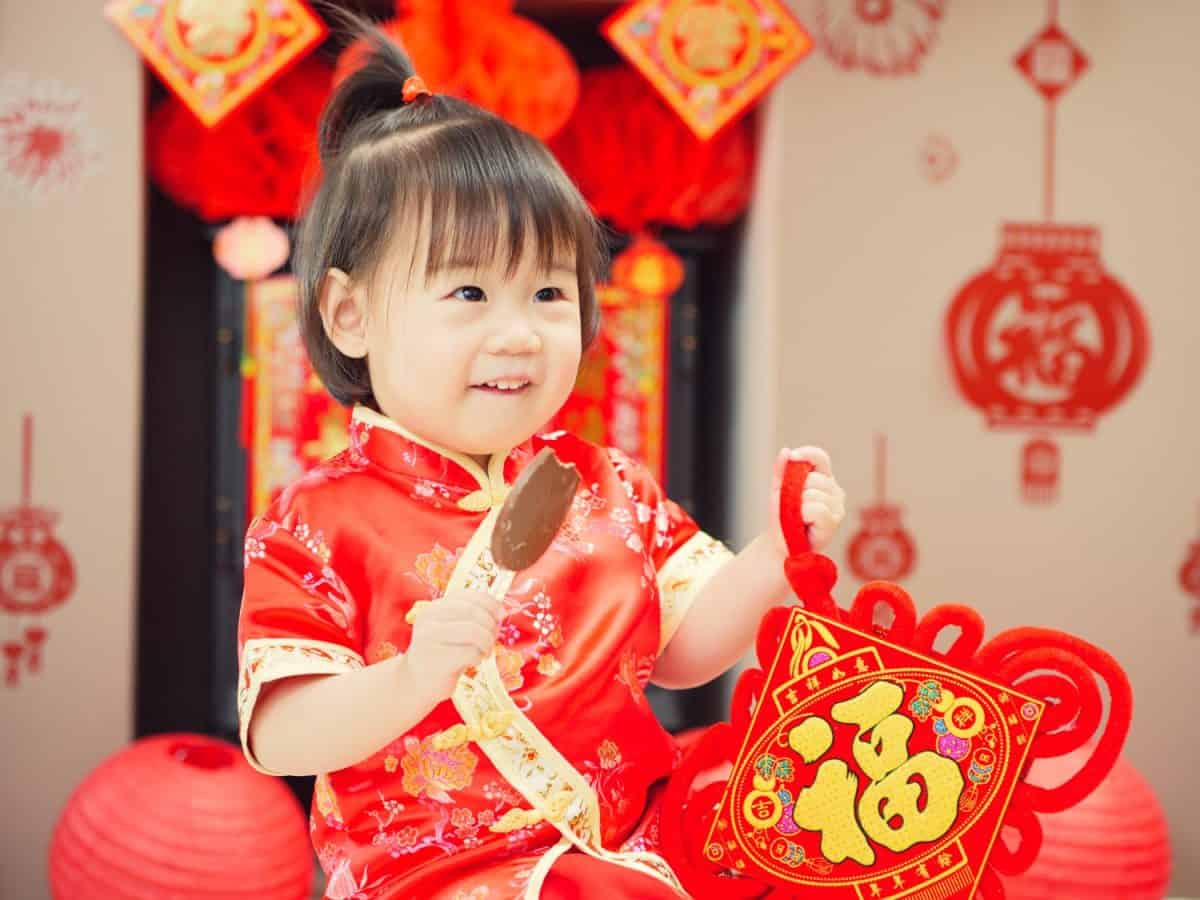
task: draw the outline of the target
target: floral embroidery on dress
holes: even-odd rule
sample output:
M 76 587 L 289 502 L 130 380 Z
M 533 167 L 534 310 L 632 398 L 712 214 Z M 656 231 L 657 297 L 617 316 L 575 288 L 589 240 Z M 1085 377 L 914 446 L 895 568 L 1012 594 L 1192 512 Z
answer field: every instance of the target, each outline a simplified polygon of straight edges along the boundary
M 609 830 L 617 824 L 612 820 L 622 818 L 630 808 L 630 801 L 625 795 L 625 788 L 622 773 L 632 765 L 623 759 L 619 746 L 612 739 L 605 739 L 597 746 L 597 761 L 586 760 L 583 764 L 582 774 L 596 792 L 600 805 L 602 816 L 602 823 L 606 838 L 610 837 Z
M 486 900 L 491 896 L 490 889 L 486 886 L 481 885 L 473 888 L 469 891 L 462 889 L 457 890 L 454 896 L 453 900 Z
M 404 790 L 415 797 L 427 796 L 441 803 L 452 803 L 449 791 L 462 790 L 469 785 L 478 763 L 478 757 L 465 744 L 443 750 L 435 749 L 433 734 L 421 740 L 410 735 L 403 739 L 405 755 L 401 762 L 403 773 L 402 785 Z
M 407 574 L 416 578 L 428 588 L 432 597 L 441 597 L 445 592 L 455 567 L 462 553 L 462 548 L 453 551 L 435 542 L 434 547 L 430 550 L 417 556 L 414 565 L 415 571 Z
M 522 669 L 525 663 L 525 658 L 523 654 L 504 645 L 498 643 L 495 647 L 495 655 L 497 667 L 506 690 L 512 692 L 522 687 L 525 681 Z
M 298 516 L 289 516 L 288 518 L 292 523 L 290 530 L 291 534 L 311 553 L 321 561 L 324 565 L 328 565 L 331 558 L 331 552 L 325 541 L 322 530 L 312 531 L 309 525 L 301 521 Z
M 265 557 L 265 542 L 249 533 L 245 539 L 244 548 L 244 568 L 248 567 L 253 560 L 262 559 Z M 251 532 L 254 528 L 254 524 L 251 524 Z
M 640 705 L 647 705 L 647 700 L 644 690 L 652 675 L 655 660 L 654 656 L 638 654 L 631 646 L 625 650 L 619 662 L 618 670 L 614 677 L 619 682 L 626 686 L 636 702 Z

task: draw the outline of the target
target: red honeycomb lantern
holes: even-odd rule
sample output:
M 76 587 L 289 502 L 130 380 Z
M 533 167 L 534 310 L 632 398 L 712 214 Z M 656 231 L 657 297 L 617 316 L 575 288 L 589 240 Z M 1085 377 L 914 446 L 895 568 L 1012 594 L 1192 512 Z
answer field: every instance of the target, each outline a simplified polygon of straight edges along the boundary
M 306 821 L 294 797 L 281 781 L 253 771 L 236 747 L 203 735 L 169 734 L 144 739 L 108 758 L 83 781 L 70 797 L 53 833 L 49 858 L 49 880 L 54 899 L 99 898 L 118 900 L 149 897 L 196 898 L 258 898 L 262 900 L 302 900 L 310 895 L 313 865 Z
M 1127 396 L 1143 372 L 1148 352 L 1148 333 L 1142 313 L 1131 292 L 1105 271 L 1100 256 L 1100 232 L 1096 227 L 1049 224 L 1005 224 L 996 262 L 962 286 L 947 313 L 945 335 L 955 379 L 965 398 L 983 413 L 990 427 L 1014 426 L 1043 429 L 1092 429 L 1100 416 Z M 1047 438 L 1027 449 L 1038 460 L 1048 460 Z
M 568 120 L 578 100 L 580 88 L 579 72 L 568 50 L 541 26 L 512 12 L 513 0 L 396 0 L 397 17 L 381 24 L 380 29 L 404 45 L 417 71 L 433 92 L 455 95 L 488 110 L 544 140 L 558 132 Z M 360 65 L 367 46 L 361 40 L 350 45 L 339 58 L 334 78 L 335 84 Z

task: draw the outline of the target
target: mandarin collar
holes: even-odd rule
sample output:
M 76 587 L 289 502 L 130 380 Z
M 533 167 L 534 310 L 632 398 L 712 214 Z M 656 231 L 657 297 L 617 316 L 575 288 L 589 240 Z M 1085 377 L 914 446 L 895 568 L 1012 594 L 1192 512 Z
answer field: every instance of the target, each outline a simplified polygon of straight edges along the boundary
M 502 503 L 515 476 L 533 456 L 535 442 L 532 438 L 505 452 L 493 454 L 486 469 L 468 455 L 443 447 L 412 432 L 396 421 L 367 407 L 359 405 L 354 408 L 349 431 L 352 448 L 378 466 L 408 477 L 430 481 L 448 488 L 460 496 L 455 503 L 461 509 L 480 513 Z

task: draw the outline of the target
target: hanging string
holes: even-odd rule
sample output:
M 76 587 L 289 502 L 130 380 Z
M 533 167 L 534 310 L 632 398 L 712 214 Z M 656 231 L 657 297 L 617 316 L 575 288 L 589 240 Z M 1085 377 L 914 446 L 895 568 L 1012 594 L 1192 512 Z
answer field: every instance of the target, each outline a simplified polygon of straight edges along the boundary
M 1050 96 L 1046 101 L 1044 156 L 1044 182 L 1043 215 L 1046 222 L 1052 222 L 1054 215 L 1054 201 L 1056 122 L 1056 99 Z M 1056 27 L 1058 19 L 1058 0 L 1048 0 L 1048 24 Z
M 23 507 L 30 507 L 32 500 L 31 484 L 32 480 L 32 433 L 33 423 L 31 414 L 26 414 L 23 419 L 22 454 L 22 481 L 21 502 Z
M 883 504 L 886 499 L 886 435 L 876 434 L 876 488 L 878 503 Z

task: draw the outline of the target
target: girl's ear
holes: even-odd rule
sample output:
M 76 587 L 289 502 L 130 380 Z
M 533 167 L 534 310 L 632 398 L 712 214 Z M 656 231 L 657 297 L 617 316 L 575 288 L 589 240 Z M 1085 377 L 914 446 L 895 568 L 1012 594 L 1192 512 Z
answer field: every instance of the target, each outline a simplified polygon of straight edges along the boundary
M 326 274 L 320 295 L 319 308 L 325 332 L 331 342 L 346 357 L 361 359 L 367 355 L 367 311 L 365 291 L 363 287 L 354 283 L 344 271 L 332 267 Z

